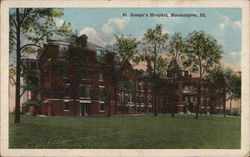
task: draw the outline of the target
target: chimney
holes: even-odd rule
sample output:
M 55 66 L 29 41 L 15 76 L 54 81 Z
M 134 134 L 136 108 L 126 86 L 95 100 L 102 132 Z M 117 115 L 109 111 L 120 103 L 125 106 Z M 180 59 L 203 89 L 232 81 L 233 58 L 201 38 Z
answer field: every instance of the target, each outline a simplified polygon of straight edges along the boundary
M 80 47 L 87 47 L 87 39 L 88 39 L 87 35 L 84 34 L 78 37 L 76 37 L 76 45 Z
M 148 72 L 152 72 L 153 70 L 151 63 L 151 60 L 149 59 L 147 59 L 147 70 Z

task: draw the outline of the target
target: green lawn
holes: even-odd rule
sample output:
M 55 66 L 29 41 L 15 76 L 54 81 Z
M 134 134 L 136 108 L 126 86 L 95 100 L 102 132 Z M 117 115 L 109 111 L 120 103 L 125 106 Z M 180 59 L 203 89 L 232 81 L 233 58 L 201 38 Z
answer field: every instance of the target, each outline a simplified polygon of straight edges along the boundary
M 191 116 L 177 116 L 172 118 L 168 115 L 153 117 L 155 116 L 125 117 L 99 118 L 81 119 L 71 119 L 53 118 L 35 117 L 25 115 L 21 116 L 21 124 L 13 125 L 14 117 L 11 113 L 10 118 L 10 148 L 102 148 L 106 149 L 111 148 L 120 149 L 124 148 L 133 149 L 165 149 L 178 148 L 182 149 L 189 148 L 218 149 L 240 149 L 240 118 L 205 117 L 202 117 L 198 120 Z

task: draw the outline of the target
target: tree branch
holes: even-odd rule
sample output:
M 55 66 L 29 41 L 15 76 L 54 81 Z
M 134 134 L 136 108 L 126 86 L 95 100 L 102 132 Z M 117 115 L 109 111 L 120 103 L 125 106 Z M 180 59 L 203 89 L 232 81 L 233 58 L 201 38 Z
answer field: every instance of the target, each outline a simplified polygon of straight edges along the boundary
M 23 48 L 24 49 L 26 47 L 31 46 L 35 46 L 41 48 L 42 49 L 44 48 L 40 46 L 38 45 L 37 45 L 40 40 L 45 36 L 49 34 L 49 33 L 53 31 L 58 31 L 56 30 L 51 30 L 47 32 L 42 35 L 35 43 L 36 44 L 29 44 L 23 45 L 20 49 L 21 52 Z
M 21 98 L 24 93 L 25 93 L 26 89 L 24 89 L 20 95 L 19 97 Z
M 20 49 L 21 52 L 25 47 L 32 46 L 34 46 L 42 49 L 44 48 L 40 46 L 35 44 L 25 44 L 27 45 L 23 45 Z
M 51 32 L 54 31 L 58 31 L 56 30 L 51 30 L 45 33 L 37 40 L 35 44 L 37 44 L 43 37 L 47 35 Z
M 17 33 L 14 29 L 10 28 L 10 30 L 14 32 L 16 34 Z M 15 39 L 16 39 L 16 38 L 15 37 Z
M 12 75 L 11 74 L 9 75 L 15 85 L 16 85 L 16 82 Z
M 12 15 L 10 15 L 11 20 L 13 21 L 16 28 L 17 28 L 17 24 Z
M 20 24 L 24 21 L 25 17 L 29 14 L 29 12 L 33 9 L 29 8 L 26 10 L 26 14 L 24 9 L 24 14 L 21 20 L 20 19 Z

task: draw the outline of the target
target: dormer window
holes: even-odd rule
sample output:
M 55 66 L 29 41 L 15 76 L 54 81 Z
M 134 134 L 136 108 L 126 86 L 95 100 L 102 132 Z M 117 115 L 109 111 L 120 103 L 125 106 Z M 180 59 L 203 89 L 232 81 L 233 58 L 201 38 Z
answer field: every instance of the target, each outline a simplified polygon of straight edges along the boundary
M 80 97 L 86 98 L 90 98 L 90 86 L 86 85 L 80 85 Z
M 68 83 L 64 85 L 64 97 L 66 98 L 70 97 L 70 83 Z
M 99 72 L 99 81 L 103 81 L 104 79 L 104 77 L 103 72 Z
M 66 45 L 59 45 L 59 55 L 60 57 L 64 57 L 67 56 L 68 50 L 68 46 Z
M 68 78 L 68 68 L 64 68 L 63 71 L 63 78 L 66 79 Z
M 88 58 L 86 54 L 82 54 L 80 58 L 80 62 L 83 64 L 88 64 Z

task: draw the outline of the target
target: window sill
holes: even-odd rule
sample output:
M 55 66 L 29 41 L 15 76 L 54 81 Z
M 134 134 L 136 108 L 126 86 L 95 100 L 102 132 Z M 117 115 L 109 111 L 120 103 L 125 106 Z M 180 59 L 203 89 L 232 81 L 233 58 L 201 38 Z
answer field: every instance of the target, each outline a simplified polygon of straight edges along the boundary
M 69 112 L 69 110 L 64 110 L 64 112 Z
M 105 112 L 105 110 L 101 110 L 98 112 L 103 112 L 101 113 Z
M 80 97 L 80 99 L 90 99 L 90 97 Z

